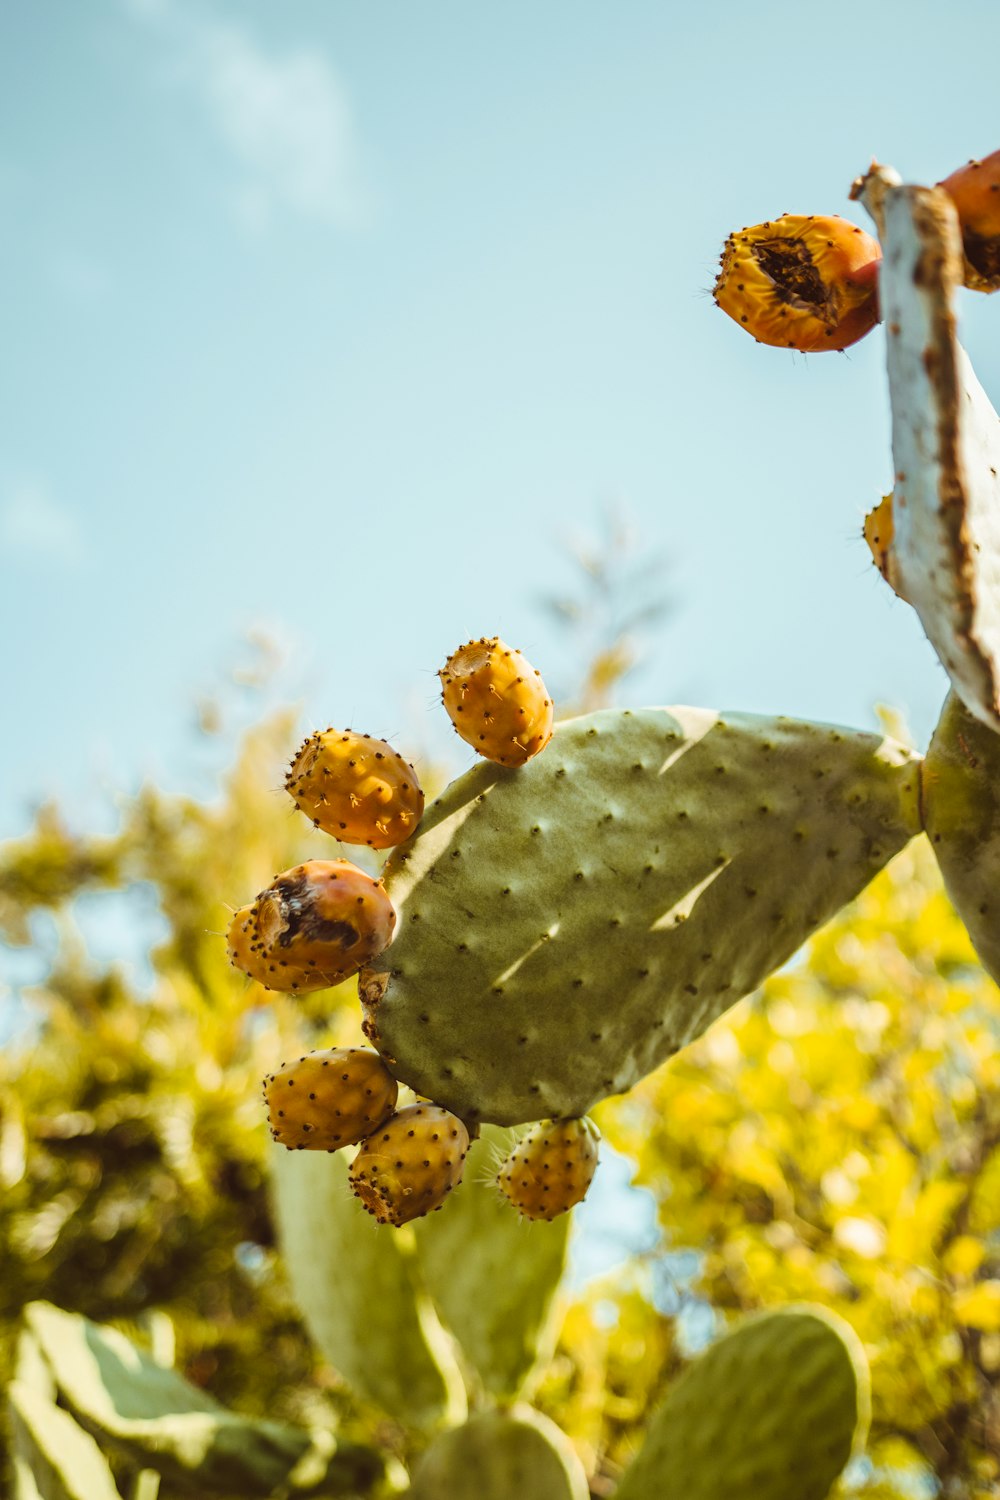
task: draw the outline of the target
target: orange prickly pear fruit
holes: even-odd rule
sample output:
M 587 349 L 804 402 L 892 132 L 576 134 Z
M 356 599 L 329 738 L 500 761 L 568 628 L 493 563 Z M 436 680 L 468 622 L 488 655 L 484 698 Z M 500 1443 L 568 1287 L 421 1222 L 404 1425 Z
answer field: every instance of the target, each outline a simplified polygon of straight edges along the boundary
M 506 766 L 521 766 L 544 748 L 553 733 L 553 703 L 538 672 L 519 651 L 513 650 L 498 638 L 482 638 L 462 646 L 448 660 L 440 673 L 443 703 L 458 734 L 486 758 Z
M 599 1131 L 587 1117 L 537 1122 L 518 1143 L 500 1167 L 498 1181 L 499 1190 L 523 1216 L 530 1219 L 551 1220 L 577 1204 L 585 1197 L 598 1165 Z
M 863 535 L 879 571 L 899 598 L 906 600 L 894 549 L 893 492 L 882 497 L 878 506 L 866 515 L 863 527 Z
M 311 860 L 282 873 L 252 903 L 236 912 L 228 932 L 230 955 L 235 965 L 269 989 L 302 992 L 329 987 L 351 977 L 391 942 L 396 914 L 383 886 L 347 860 Z
M 879 319 L 877 285 L 881 247 L 865 231 L 839 216 L 787 216 L 731 234 L 725 244 L 714 292 L 716 304 L 761 343 L 808 352 L 845 349 L 868 333 Z
M 315 974 L 286 962 L 280 964 L 265 953 L 263 944 L 257 935 L 253 904 L 240 908 L 235 912 L 228 930 L 227 938 L 230 963 L 243 973 L 265 987 L 275 989 L 303 991 L 318 988 Z
M 986 292 L 1000 289 L 1000 150 L 985 158 L 971 161 L 938 184 L 954 201 L 959 217 L 966 263 L 965 285 Z
M 294 1062 L 283 1064 L 278 1072 L 265 1077 L 263 1088 L 273 1138 L 290 1149 L 336 1150 L 363 1140 L 395 1111 L 398 1086 L 379 1054 L 366 1048 L 336 1048 L 312 1052 Z
M 401 1109 L 364 1140 L 350 1168 L 349 1181 L 366 1210 L 380 1222 L 397 1227 L 440 1207 L 448 1193 L 460 1181 L 469 1144 L 469 1133 L 460 1119 L 441 1107 L 424 1103 Z
M 349 730 L 329 730 L 312 734 L 296 752 L 284 784 L 298 807 L 320 828 L 341 841 L 381 849 L 400 843 L 414 831 L 423 813 L 424 799 L 414 768 L 385 741 Z

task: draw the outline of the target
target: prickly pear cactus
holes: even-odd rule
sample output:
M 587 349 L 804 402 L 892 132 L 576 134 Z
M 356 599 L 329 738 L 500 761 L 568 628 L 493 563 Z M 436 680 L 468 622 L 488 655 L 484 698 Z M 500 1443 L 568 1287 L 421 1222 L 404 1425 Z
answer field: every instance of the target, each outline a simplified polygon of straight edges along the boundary
M 789 720 L 680 708 L 595 713 L 559 725 L 544 753 L 517 770 L 481 763 L 457 781 L 428 809 L 418 834 L 391 855 L 383 878 L 398 915 L 396 940 L 359 978 L 367 1033 L 401 1081 L 467 1120 L 510 1124 L 583 1115 L 605 1095 L 622 1092 L 693 1038 L 795 951 L 807 936 L 856 894 L 919 828 L 917 759 L 903 746 L 875 735 Z
M 972 715 L 954 692 L 948 697 L 928 751 L 922 777 L 925 827 L 952 902 L 961 917 L 983 966 L 1000 983 L 1000 737 Z
M 867 1363 L 851 1327 L 818 1308 L 789 1308 L 759 1316 L 717 1342 L 686 1371 L 653 1418 L 643 1448 L 623 1478 L 614 1500 L 824 1500 L 867 1429 L 870 1402 Z

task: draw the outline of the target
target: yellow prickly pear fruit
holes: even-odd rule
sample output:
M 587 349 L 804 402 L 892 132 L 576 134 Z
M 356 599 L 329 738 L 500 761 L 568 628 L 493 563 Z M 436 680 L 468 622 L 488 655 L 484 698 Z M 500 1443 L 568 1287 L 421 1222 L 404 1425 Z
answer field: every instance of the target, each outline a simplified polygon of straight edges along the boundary
M 863 229 L 838 216 L 786 216 L 730 234 L 725 244 L 714 292 L 716 304 L 760 343 L 807 352 L 845 349 L 874 328 L 879 316 L 877 286 L 881 248 Z
M 443 1108 L 430 1104 L 417 1104 L 398 1111 L 362 1143 L 348 1174 L 353 1191 L 378 1222 L 399 1226 L 440 1207 L 448 1193 L 460 1181 L 469 1144 L 468 1130 L 459 1118 Z
M 263 944 L 257 936 L 253 904 L 239 908 L 235 913 L 228 929 L 227 939 L 230 962 L 244 974 L 267 988 L 286 990 L 307 991 L 318 987 L 315 973 L 299 968 L 286 962 L 280 963 L 265 953 Z
M 894 535 L 893 504 L 893 492 L 882 497 L 878 506 L 866 515 L 863 528 L 863 534 L 874 561 L 883 577 L 901 600 L 906 600 L 893 547 Z
M 539 673 L 522 655 L 498 638 L 485 638 L 465 644 L 451 656 L 439 673 L 444 705 L 458 734 L 486 758 L 505 766 L 521 766 L 545 747 L 553 732 L 553 704 Z
M 395 1111 L 398 1085 L 379 1054 L 366 1048 L 336 1048 L 312 1052 L 294 1062 L 283 1063 L 279 1071 L 264 1078 L 263 1089 L 273 1138 L 290 1149 L 336 1150 L 363 1140 Z
M 497 1180 L 501 1192 L 522 1215 L 530 1219 L 551 1220 L 577 1204 L 585 1197 L 597 1167 L 599 1134 L 594 1123 L 585 1117 L 540 1122 L 532 1126 L 501 1165 Z
M 424 799 L 414 768 L 385 741 L 347 729 L 343 731 L 331 729 L 309 736 L 293 758 L 284 784 L 297 805 L 315 825 L 341 841 L 381 849 L 399 844 L 414 831 L 423 813 Z
M 383 886 L 347 860 L 322 861 L 313 859 L 282 873 L 249 906 L 236 911 L 228 933 L 230 955 L 235 965 L 269 989 L 302 992 L 329 987 L 349 978 L 387 946 L 393 935 L 395 912 Z

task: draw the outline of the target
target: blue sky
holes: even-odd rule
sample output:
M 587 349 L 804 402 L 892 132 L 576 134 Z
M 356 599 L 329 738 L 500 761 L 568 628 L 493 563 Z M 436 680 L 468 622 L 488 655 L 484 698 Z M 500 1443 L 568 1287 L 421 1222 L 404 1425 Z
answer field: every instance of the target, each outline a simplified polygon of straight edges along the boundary
M 5 291 L 0 346 L 0 611 L 6 645 L 0 766 L 0 837 L 25 830 L 33 805 L 56 794 L 79 825 L 94 822 L 108 787 L 134 788 L 142 777 L 211 790 L 193 744 L 192 703 L 226 679 L 249 629 L 265 628 L 284 649 L 274 694 L 301 707 L 303 725 L 349 722 L 414 749 L 456 749 L 436 701 L 435 669 L 462 639 L 499 632 L 557 677 L 567 653 L 538 600 L 567 581 L 566 537 L 596 534 L 602 505 L 625 506 L 643 553 L 667 553 L 673 614 L 649 635 L 647 660 L 625 691 L 629 702 L 689 702 L 871 725 L 876 701 L 898 706 L 924 740 L 946 686 L 914 615 L 880 583 L 860 538 L 861 517 L 891 481 L 881 332 L 844 354 L 804 358 L 758 347 L 716 310 L 707 294 L 727 231 L 786 211 L 855 213 L 846 189 L 874 155 L 923 182 L 1000 146 L 995 77 L 1000 10 L 990 3 L 843 3 L 835 13 L 788 5 L 675 7 L 651 0 L 484 4 L 155 0 L 38 1 L 0 8 L 0 267 Z M 1000 397 L 1000 300 L 965 296 L 962 333 L 987 390 Z

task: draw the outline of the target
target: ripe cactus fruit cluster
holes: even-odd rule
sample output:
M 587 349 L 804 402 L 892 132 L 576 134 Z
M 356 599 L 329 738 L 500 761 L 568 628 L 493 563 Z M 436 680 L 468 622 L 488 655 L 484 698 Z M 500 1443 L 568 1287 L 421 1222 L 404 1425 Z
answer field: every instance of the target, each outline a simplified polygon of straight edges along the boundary
M 377 1053 L 365 1048 L 336 1048 L 313 1052 L 283 1066 L 264 1080 L 263 1091 L 273 1138 L 288 1148 L 333 1151 L 359 1142 L 379 1127 L 395 1111 L 399 1085 Z
M 838 216 L 786 216 L 733 233 L 726 239 L 714 292 L 716 304 L 760 343 L 808 352 L 845 349 L 868 333 L 878 321 L 877 273 L 881 251 L 877 242 L 859 227 Z
M 440 672 L 443 703 L 458 734 L 487 759 L 506 766 L 521 766 L 547 746 L 553 727 L 553 703 L 538 672 L 523 655 L 495 637 L 471 641 L 452 654 Z
M 445 1109 L 422 1102 L 399 1111 L 363 1142 L 350 1168 L 349 1178 L 353 1192 L 377 1221 L 398 1227 L 438 1208 L 461 1179 L 470 1139 L 464 1123 Z
M 346 860 L 311 860 L 283 872 L 251 904 L 236 911 L 229 930 L 229 953 L 234 964 L 270 989 L 301 992 L 329 987 L 353 975 L 390 943 L 396 916 L 383 885 Z
M 316 826 L 341 841 L 381 849 L 396 845 L 415 830 L 423 811 L 424 797 L 414 768 L 385 741 L 350 730 L 330 729 L 310 735 L 293 758 L 284 783 L 296 804 Z
M 597 1168 L 599 1133 L 591 1120 L 585 1118 L 543 1121 L 536 1123 L 517 1143 L 500 1167 L 497 1179 L 500 1192 L 524 1218 L 534 1220 L 551 1220 L 581 1202 L 587 1193 Z

